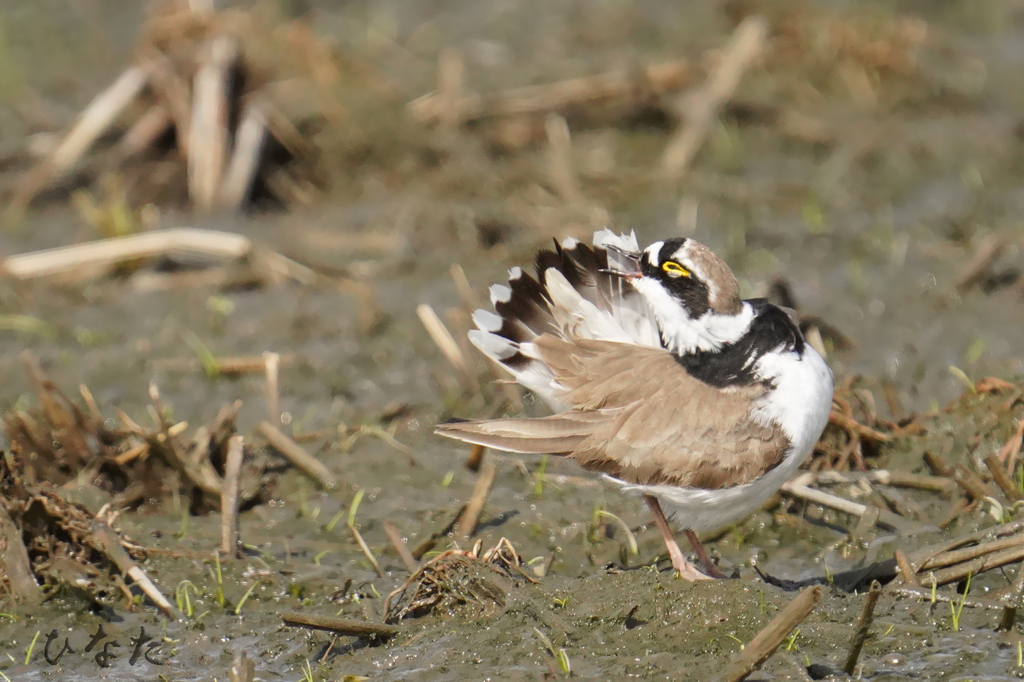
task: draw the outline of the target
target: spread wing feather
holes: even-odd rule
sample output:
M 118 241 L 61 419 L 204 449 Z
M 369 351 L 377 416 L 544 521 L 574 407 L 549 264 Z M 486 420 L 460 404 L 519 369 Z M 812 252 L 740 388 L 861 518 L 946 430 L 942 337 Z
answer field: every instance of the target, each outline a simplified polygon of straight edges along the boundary
M 507 285 L 497 284 L 491 287 L 491 299 L 495 312 L 480 310 L 473 314 L 477 329 L 470 332 L 470 340 L 486 355 L 512 374 L 517 381 L 541 397 L 557 412 L 569 408 L 556 397 L 560 391 L 550 369 L 537 359 L 531 342 L 540 335 L 551 334 L 561 338 L 576 337 L 619 341 L 654 347 L 661 346 L 655 321 L 642 297 L 619 277 L 608 274 L 608 270 L 628 271 L 632 266 L 615 249 L 633 253 L 640 252 L 634 235 L 616 235 L 607 229 L 595 233 L 593 248 L 571 238 L 555 244 L 554 249 L 540 252 L 536 259 L 536 277 L 517 267 L 510 271 Z

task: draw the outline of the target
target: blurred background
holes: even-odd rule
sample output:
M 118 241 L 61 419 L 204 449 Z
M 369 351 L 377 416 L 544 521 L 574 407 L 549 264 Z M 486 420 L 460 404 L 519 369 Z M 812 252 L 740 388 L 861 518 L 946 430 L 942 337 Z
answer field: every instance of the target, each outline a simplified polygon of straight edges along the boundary
M 146 92 L 124 109 L 66 171 L 47 179 L 0 237 L 6 255 L 98 238 L 105 229 L 139 230 L 190 225 L 244 233 L 309 266 L 334 271 L 367 288 L 387 314 L 405 319 L 418 299 L 444 306 L 456 299 L 447 267 L 460 262 L 477 292 L 553 237 L 585 237 L 601 225 L 638 233 L 641 243 L 676 234 L 693 235 L 724 255 L 742 280 L 746 296 L 766 295 L 780 278 L 801 311 L 831 325 L 822 336 L 834 367 L 897 388 L 907 408 L 926 409 L 958 393 L 963 383 L 950 365 L 976 379 L 990 372 L 1020 372 L 1016 332 L 1021 302 L 1019 280 L 1021 101 L 1018 79 L 1021 8 L 1007 2 L 910 2 L 672 3 L 611 0 L 595 3 L 269 2 L 218 8 L 219 13 L 186 27 L 182 12 L 205 15 L 207 6 L 89 0 L 78 4 L 6 2 L 0 17 L 0 189 L 8 202 L 25 199 L 24 175 L 59 142 L 84 107 L 132 65 L 162 50 L 184 83 L 197 68 L 203 42 L 219 32 L 240 41 L 245 71 L 232 115 L 237 118 L 247 96 L 289 82 L 301 86 L 269 95 L 296 141 L 281 132 L 263 147 L 265 172 L 236 212 L 202 211 L 190 197 L 183 152 L 163 134 L 128 158 L 111 160 L 110 149 L 159 96 Z M 91 367 L 141 340 L 159 344 L 137 315 L 102 321 L 117 311 L 47 300 L 52 294 L 8 292 L 0 302 L 7 313 L 41 319 L 44 333 L 0 331 L 5 355 L 28 343 L 41 351 L 71 350 Z M 701 98 L 737 24 L 754 13 L 766 18 L 766 36 L 697 137 L 691 161 L 665 179 L 665 151 L 686 126 L 688 107 Z M 558 89 L 527 93 L 524 110 L 515 89 L 603 75 L 566 99 Z M 333 332 L 343 306 L 319 302 L 301 313 Z M 257 311 L 238 300 L 232 321 L 257 325 Z M 127 223 L 111 229 L 108 212 L 124 209 Z M 223 344 L 233 347 L 236 324 L 228 324 Z M 121 290 L 118 307 L 133 308 L 132 295 Z M 83 349 L 65 344 L 69 335 L 86 339 Z M 444 87 L 456 93 L 446 111 Z M 409 103 L 437 90 L 434 101 Z
M 252 3 L 0 0 L 0 401 L 3 486 L 33 562 L 23 592 L 36 595 L 35 579 L 62 586 L 88 574 L 90 607 L 123 599 L 109 560 L 68 533 L 68 520 L 112 510 L 121 531 L 139 541 L 167 594 L 188 582 L 223 641 L 182 624 L 177 673 L 194 675 L 243 636 L 274 650 L 261 664 L 294 678 L 316 647 L 280 627 L 277 609 L 333 602 L 339 614 L 374 622 L 385 617 L 381 598 L 417 567 L 399 558 L 406 539 L 423 560 L 450 546 L 510 538 L 541 587 L 518 591 L 536 613 L 577 606 L 572 639 L 590 644 L 569 649 L 578 670 L 606 678 L 634 672 L 676 678 L 680 663 L 729 653 L 755 632 L 747 581 L 716 584 L 695 620 L 689 591 L 661 590 L 663 574 L 625 569 L 655 564 L 662 546 L 640 501 L 619 495 L 568 462 L 471 451 L 432 436 L 433 425 L 452 416 L 485 417 L 533 411 L 531 396 L 504 383 L 465 340 L 472 309 L 487 302 L 487 287 L 564 236 L 588 241 L 596 229 L 635 230 L 641 244 L 684 234 L 706 243 L 733 266 L 746 297 L 764 296 L 799 310 L 804 331 L 835 369 L 839 399 L 820 445 L 805 476 L 863 502 L 824 510 L 791 492 L 737 526 L 707 538 L 726 565 L 798 578 L 864 566 L 921 543 L 1012 518 L 1024 493 L 1017 386 L 1022 369 L 1024 163 L 1024 4 L 1018 0 L 681 2 L 654 0 L 351 1 L 283 0 Z M 521 661 L 541 651 L 512 608 L 492 631 L 467 619 L 455 648 L 446 637 L 453 620 L 415 647 L 349 648 L 331 672 L 379 670 L 384 650 L 397 673 L 419 674 L 438 661 L 479 678 L 478 651 L 492 657 L 486 670 L 504 678 L 511 632 Z M 975 675 L 978 649 L 1003 673 L 1012 650 L 988 635 L 959 639 L 959 614 L 942 646 L 919 647 L 918 612 L 899 611 L 911 625 L 876 640 L 925 670 L 957 661 Z M 249 555 L 210 567 L 230 435 L 245 435 L 240 534 Z M 833 664 L 849 633 L 807 624 L 801 646 Z M 830 624 L 851 621 L 849 599 L 828 598 Z M 23 623 L 11 621 L 2 643 L 25 650 Z M 296 449 L 310 456 L 296 471 L 277 455 Z M 637 607 L 656 627 L 626 632 Z M 597 631 L 590 614 L 607 612 L 618 630 Z M 61 623 L 70 602 L 53 602 L 46 618 Z M 920 617 L 947 630 L 945 608 Z M 24 513 L 45 498 L 50 516 Z M 994 571 L 984 589 L 1007 587 Z M 235 616 L 251 593 L 245 622 Z M 469 524 L 466 503 L 480 502 Z

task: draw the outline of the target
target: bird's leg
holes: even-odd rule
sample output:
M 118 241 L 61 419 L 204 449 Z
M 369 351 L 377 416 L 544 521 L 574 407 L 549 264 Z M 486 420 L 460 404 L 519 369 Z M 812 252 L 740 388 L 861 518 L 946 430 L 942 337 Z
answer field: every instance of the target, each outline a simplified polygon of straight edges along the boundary
M 673 567 L 677 570 L 682 578 L 692 581 L 701 580 L 709 580 L 713 578 L 702 573 L 684 557 L 673 535 L 658 499 L 650 495 L 643 495 L 644 500 L 652 512 L 664 542 L 669 552 Z
M 691 530 L 686 530 L 685 533 L 697 557 L 703 566 L 706 573 L 714 578 L 721 579 L 728 579 L 729 577 L 713 562 L 700 542 L 696 534 Z

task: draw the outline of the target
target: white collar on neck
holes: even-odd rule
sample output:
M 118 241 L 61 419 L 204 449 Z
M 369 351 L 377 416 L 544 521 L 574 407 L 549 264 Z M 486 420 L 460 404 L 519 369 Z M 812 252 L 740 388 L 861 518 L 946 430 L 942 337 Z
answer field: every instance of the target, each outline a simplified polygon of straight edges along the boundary
M 723 345 L 737 341 L 749 330 L 753 317 L 753 308 L 746 301 L 736 315 L 721 314 L 710 310 L 698 318 L 691 318 L 682 306 L 659 282 L 651 278 L 641 277 L 632 282 L 647 301 L 658 324 L 665 347 L 672 352 L 680 355 L 697 350 L 712 351 L 720 349 Z

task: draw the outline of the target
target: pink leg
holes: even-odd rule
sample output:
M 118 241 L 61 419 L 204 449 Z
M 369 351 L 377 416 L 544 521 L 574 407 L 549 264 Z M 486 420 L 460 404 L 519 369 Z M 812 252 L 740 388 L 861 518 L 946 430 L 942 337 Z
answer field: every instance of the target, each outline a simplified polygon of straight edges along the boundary
M 728 579 L 729 577 L 720 570 L 717 565 L 713 562 L 700 542 L 696 534 L 691 530 L 686 530 L 685 533 L 697 557 L 703 566 L 706 573 L 714 578 L 721 579 Z
M 643 498 L 652 512 L 664 542 L 669 552 L 673 567 L 677 570 L 682 578 L 692 581 L 701 580 L 709 580 L 713 578 L 702 573 L 684 557 L 674 537 L 657 498 L 649 495 L 644 495 Z

